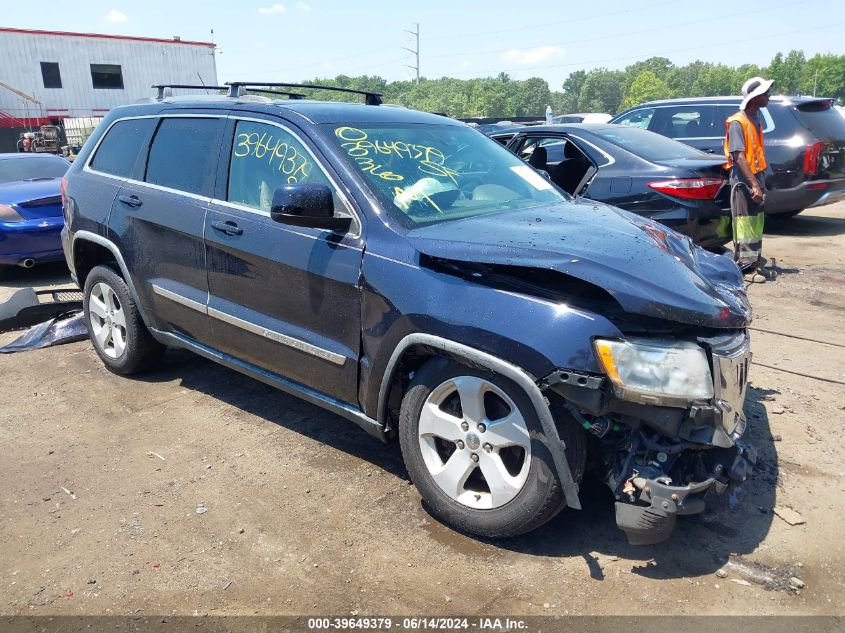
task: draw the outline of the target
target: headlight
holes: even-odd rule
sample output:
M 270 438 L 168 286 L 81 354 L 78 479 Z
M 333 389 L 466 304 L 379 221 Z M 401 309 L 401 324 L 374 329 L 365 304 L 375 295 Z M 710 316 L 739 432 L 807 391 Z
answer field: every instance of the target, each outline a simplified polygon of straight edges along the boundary
M 652 404 L 659 404 L 662 398 L 668 398 L 689 401 L 712 398 L 714 394 L 711 372 L 704 350 L 695 343 L 641 339 L 631 339 L 623 341 L 596 339 L 594 343 L 598 358 L 605 371 L 619 391 L 622 398 Z

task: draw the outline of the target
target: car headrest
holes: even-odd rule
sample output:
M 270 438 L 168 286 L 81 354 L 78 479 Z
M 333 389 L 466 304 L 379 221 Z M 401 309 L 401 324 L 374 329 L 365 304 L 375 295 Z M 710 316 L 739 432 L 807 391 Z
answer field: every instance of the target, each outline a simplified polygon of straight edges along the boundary
M 541 169 L 545 170 L 547 167 L 547 151 L 545 147 L 536 147 L 533 151 L 529 159 L 528 164 L 537 169 Z

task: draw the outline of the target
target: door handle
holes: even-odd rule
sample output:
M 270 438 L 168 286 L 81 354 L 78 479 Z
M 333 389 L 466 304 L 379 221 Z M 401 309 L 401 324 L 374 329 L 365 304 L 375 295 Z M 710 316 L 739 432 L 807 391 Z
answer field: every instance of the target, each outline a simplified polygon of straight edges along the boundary
M 216 230 L 223 232 L 225 234 L 234 236 L 243 234 L 243 229 L 241 228 L 235 223 L 231 221 L 211 221 L 211 227 Z
M 123 194 L 118 196 L 118 200 L 123 203 L 129 206 L 137 208 L 141 206 L 142 202 L 137 196 L 133 195 L 127 195 Z

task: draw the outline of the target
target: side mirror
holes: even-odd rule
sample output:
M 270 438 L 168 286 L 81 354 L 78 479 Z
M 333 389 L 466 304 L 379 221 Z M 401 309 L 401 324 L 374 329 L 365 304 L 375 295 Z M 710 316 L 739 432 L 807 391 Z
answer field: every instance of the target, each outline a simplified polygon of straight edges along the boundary
M 300 184 L 282 185 L 275 190 L 272 201 L 271 210 L 271 218 L 280 223 L 298 226 L 329 229 L 335 231 L 348 231 L 353 220 L 349 217 L 340 217 L 334 216 L 333 207 L 333 198 L 330 190 L 326 185 L 311 183 Z

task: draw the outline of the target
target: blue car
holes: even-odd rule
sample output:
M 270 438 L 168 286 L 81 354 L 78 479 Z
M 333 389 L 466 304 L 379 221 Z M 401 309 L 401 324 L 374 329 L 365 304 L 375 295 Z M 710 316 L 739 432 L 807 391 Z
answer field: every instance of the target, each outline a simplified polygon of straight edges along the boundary
M 64 224 L 61 199 L 61 180 L 71 164 L 62 157 L 46 154 L 12 153 L 0 155 L 0 267 L 17 265 L 29 268 L 38 263 L 61 261 L 63 257 L 60 234 Z
M 84 291 L 84 317 L 94 349 L 111 372 L 129 375 L 155 366 L 167 346 L 187 349 L 348 418 L 382 441 L 398 441 L 409 475 L 435 516 L 460 530 L 488 537 L 516 536 L 538 527 L 566 507 L 579 508 L 586 467 L 592 463 L 615 497 L 617 523 L 633 543 L 654 543 L 669 537 L 677 516 L 699 513 L 748 475 L 756 455 L 742 440 L 746 425 L 743 409 L 750 361 L 750 308 L 739 270 L 730 258 L 710 253 L 663 225 L 593 200 L 573 199 L 495 141 L 450 118 L 381 105 L 377 94 L 366 93 L 367 104 L 271 99 L 246 93 L 251 84 L 233 84 L 229 95 L 170 97 L 113 109 L 89 139 L 66 176 L 64 246 L 72 276 Z M 271 471 L 266 485 L 280 483 Z M 201 432 L 212 435 L 214 420 Z

